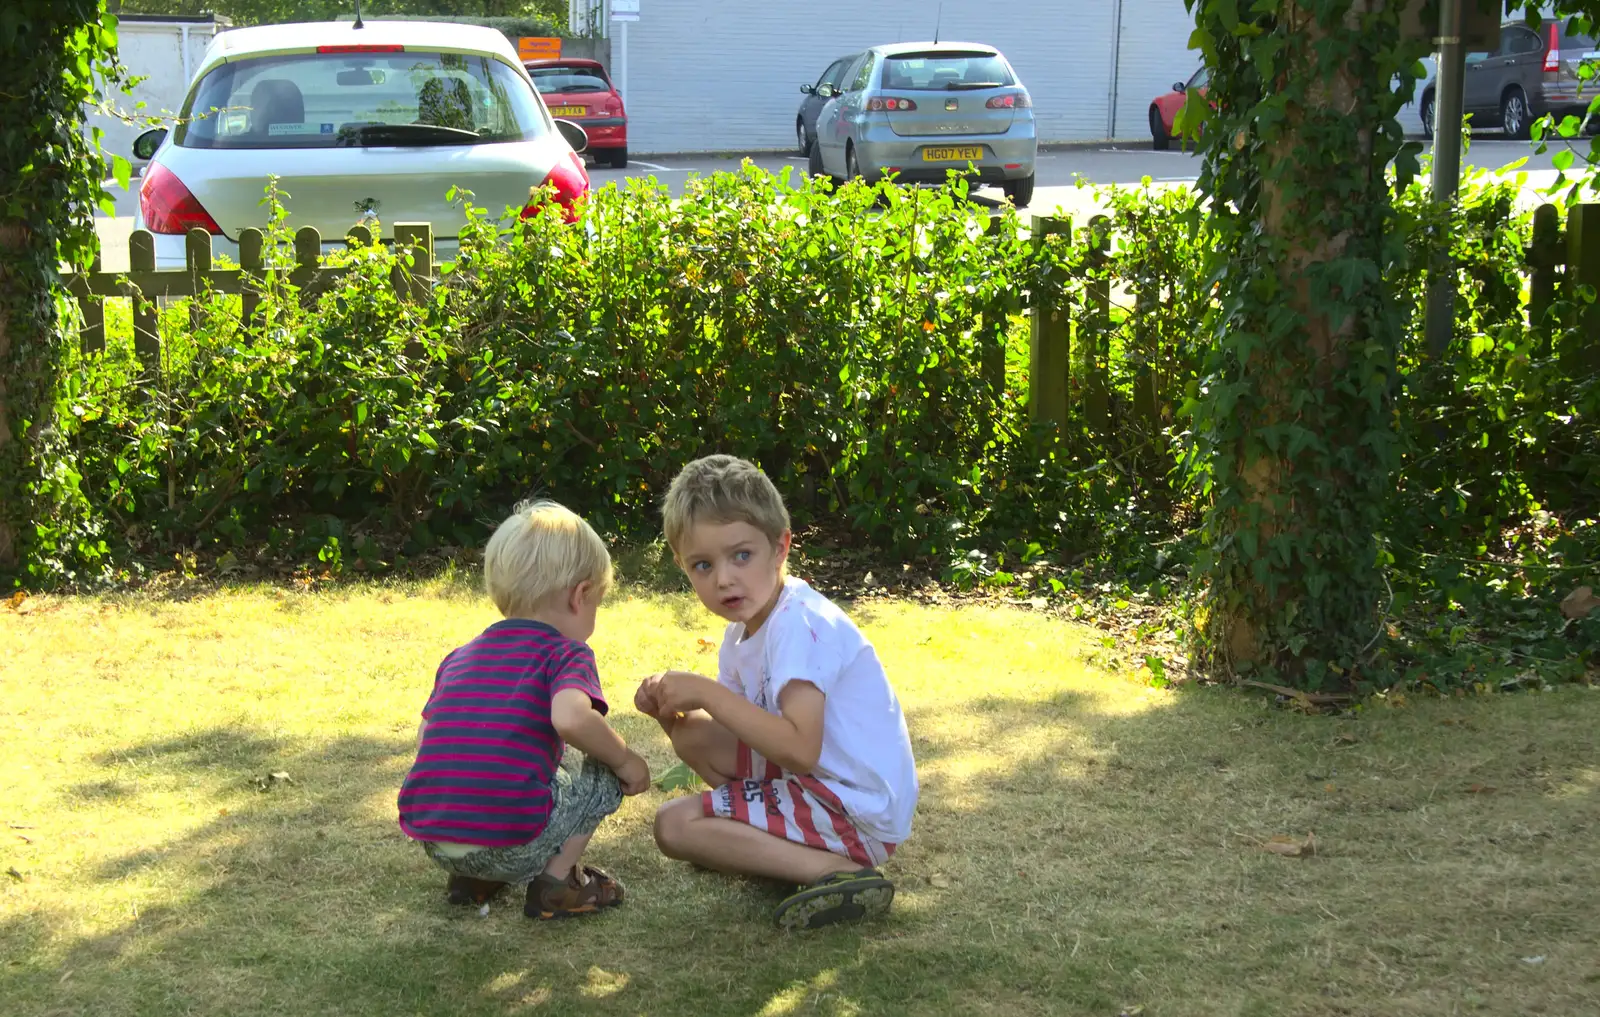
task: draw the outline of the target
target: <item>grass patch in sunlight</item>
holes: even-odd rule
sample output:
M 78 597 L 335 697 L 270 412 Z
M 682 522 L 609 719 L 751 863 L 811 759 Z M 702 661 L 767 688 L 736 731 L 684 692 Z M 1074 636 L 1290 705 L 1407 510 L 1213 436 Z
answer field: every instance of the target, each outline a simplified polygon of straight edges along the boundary
M 1353 720 L 1300 717 L 1224 691 L 1157 691 L 1084 664 L 1098 634 L 1018 610 L 862 604 L 853 612 L 877 645 L 908 712 L 925 788 L 914 834 L 887 869 L 900 888 L 893 917 L 879 925 L 785 938 L 768 924 L 777 889 L 695 871 L 657 855 L 648 828 L 661 792 L 634 798 L 598 834 L 590 856 L 629 883 L 629 904 L 598 919 L 535 925 L 509 897 L 483 920 L 443 905 L 443 878 L 395 827 L 394 794 L 413 753 L 415 724 L 440 656 L 494 619 L 486 600 L 462 583 L 439 582 L 306 593 L 242 586 L 194 597 L 34 598 L 22 614 L 0 606 L 0 842 L 0 910 L 0 993 L 6 1014 L 523 1014 L 1113 1014 L 1140 1005 L 1147 1015 L 1575 1014 L 1600 1010 L 1600 907 L 1592 861 L 1600 811 L 1600 694 L 1587 689 L 1366 711 Z M 616 725 L 660 772 L 672 759 L 658 729 L 630 709 L 634 681 L 665 666 L 713 671 L 721 625 L 687 596 L 621 592 L 603 611 L 595 643 Z M 1269 836 L 1317 834 L 1317 857 L 1288 860 L 1259 849 Z

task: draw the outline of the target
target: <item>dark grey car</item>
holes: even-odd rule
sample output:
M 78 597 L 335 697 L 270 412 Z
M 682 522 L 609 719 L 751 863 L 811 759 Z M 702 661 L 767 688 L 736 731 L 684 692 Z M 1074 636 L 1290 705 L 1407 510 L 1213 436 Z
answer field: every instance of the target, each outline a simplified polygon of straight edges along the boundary
M 1511 138 L 1528 139 L 1530 125 L 1544 114 L 1583 116 L 1597 92 L 1596 81 L 1580 82 L 1577 69 L 1582 62 L 1600 59 L 1593 38 L 1568 33 L 1566 24 L 1550 20 L 1536 30 L 1519 21 L 1502 24 L 1500 47 L 1494 52 L 1467 55 L 1464 77 L 1463 109 L 1477 126 L 1500 126 Z M 1424 85 L 1419 109 L 1426 136 L 1433 137 L 1436 106 L 1436 78 Z
M 819 114 L 830 98 L 844 92 L 844 77 L 860 55 L 856 53 L 839 59 L 829 65 L 815 83 L 801 85 L 800 90 L 805 96 L 797 115 L 796 126 L 796 135 L 799 154 L 809 155 L 810 147 L 816 140 L 816 127 Z

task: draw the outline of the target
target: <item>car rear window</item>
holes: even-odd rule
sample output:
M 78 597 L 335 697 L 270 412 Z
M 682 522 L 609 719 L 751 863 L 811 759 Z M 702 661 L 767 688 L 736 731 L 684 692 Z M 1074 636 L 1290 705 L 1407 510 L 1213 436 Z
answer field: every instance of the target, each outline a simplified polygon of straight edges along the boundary
M 542 94 L 569 92 L 581 92 L 610 91 L 610 84 L 602 71 L 596 67 L 550 67 L 530 68 L 529 72 L 538 91 Z
M 1564 49 L 1593 49 L 1595 45 L 1594 39 L 1590 36 L 1573 34 L 1569 33 L 1566 26 L 1562 25 L 1559 32 L 1559 48 Z
M 884 88 L 902 90 L 939 90 L 1009 86 L 1015 84 L 1015 80 L 1004 60 L 996 53 L 940 51 L 936 52 L 899 54 L 885 59 L 882 83 Z
M 307 53 L 249 58 L 222 64 L 207 73 L 184 110 L 174 141 L 183 148 L 278 149 L 495 143 L 527 140 L 547 133 L 546 123 L 525 80 L 511 67 L 488 56 L 409 51 L 388 53 Z

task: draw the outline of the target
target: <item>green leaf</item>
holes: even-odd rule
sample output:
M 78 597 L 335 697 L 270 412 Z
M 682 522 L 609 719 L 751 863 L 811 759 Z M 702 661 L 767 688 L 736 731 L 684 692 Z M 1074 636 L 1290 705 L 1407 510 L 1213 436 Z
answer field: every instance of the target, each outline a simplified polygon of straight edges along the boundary
M 131 164 L 129 160 L 119 155 L 113 154 L 112 159 L 113 175 L 119 187 L 125 191 L 129 189 L 131 180 Z
M 1574 160 L 1574 154 L 1571 149 L 1563 149 L 1554 153 L 1552 157 L 1552 165 L 1559 171 L 1565 171 L 1570 168 Z
M 664 792 L 672 792 L 682 790 L 691 792 L 703 784 L 701 778 L 685 762 L 679 762 L 661 774 L 654 782 L 655 787 Z

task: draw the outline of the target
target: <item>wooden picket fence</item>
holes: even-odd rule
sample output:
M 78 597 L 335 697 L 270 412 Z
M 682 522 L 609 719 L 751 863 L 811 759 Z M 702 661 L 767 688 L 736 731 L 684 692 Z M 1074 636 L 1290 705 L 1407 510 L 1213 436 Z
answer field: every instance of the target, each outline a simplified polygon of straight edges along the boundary
M 1102 437 L 1131 421 L 1155 424 L 1170 418 L 1181 380 L 1143 364 L 1135 365 L 1132 398 L 1112 400 L 1109 339 L 1112 332 L 1113 281 L 1098 272 L 1057 305 L 1035 300 L 1030 319 L 1030 415 L 1034 421 L 1064 425 L 1075 419 Z M 87 354 L 105 349 L 104 297 L 133 297 L 134 346 L 148 374 L 158 373 L 161 351 L 156 300 L 188 297 L 209 290 L 241 296 L 243 321 L 256 321 L 263 273 L 263 232 L 254 228 L 241 231 L 239 268 L 214 268 L 211 234 L 197 228 L 186 236 L 186 269 L 156 271 L 153 234 L 135 230 L 129 241 L 130 271 L 107 272 L 97 259 L 89 271 L 64 277 L 69 292 L 78 299 L 83 319 L 80 344 Z M 1533 238 L 1525 259 L 1530 282 L 1529 325 L 1550 332 L 1549 313 L 1566 287 L 1589 286 L 1600 292 L 1600 204 L 1580 204 L 1570 207 L 1564 229 L 1555 206 L 1540 206 L 1533 217 Z M 431 223 L 395 223 L 395 247 L 412 252 L 410 266 L 402 260 L 394 268 L 393 287 L 400 300 L 424 301 L 434 285 L 434 255 Z M 307 300 L 335 285 L 349 269 L 322 264 L 322 237 L 314 227 L 303 227 L 294 234 L 294 266 L 287 277 Z M 1564 356 L 1600 358 L 1600 303 L 1588 305 L 1579 324 L 1585 339 L 1560 352 Z M 998 393 L 1005 385 L 1004 345 L 995 342 L 977 368 Z M 1043 217 L 1034 220 L 1033 243 L 1041 246 L 1048 236 L 1072 233 L 1068 219 Z M 343 242 L 354 248 L 374 242 L 366 227 L 358 225 L 348 231 Z M 1134 293 L 1135 335 L 1140 328 L 1138 318 L 1159 295 Z M 998 314 L 985 326 L 1002 333 L 1008 323 Z M 1102 232 L 1096 256 L 1104 263 L 1107 240 Z M 202 311 L 197 305 L 191 311 L 197 324 Z
M 129 272 L 104 272 L 98 255 L 89 271 L 64 278 L 68 290 L 77 300 L 84 319 L 79 339 L 84 353 L 101 352 L 105 347 L 104 297 L 137 297 L 132 302 L 135 352 L 149 374 L 159 370 L 160 357 L 157 300 L 187 297 L 209 291 L 240 295 L 242 321 L 257 320 L 264 266 L 264 233 L 254 227 L 240 231 L 238 268 L 217 269 L 213 265 L 212 235 L 198 227 L 186 235 L 186 268 L 160 271 L 155 266 L 155 236 L 147 230 L 134 230 L 129 241 Z M 433 237 L 430 223 L 398 222 L 394 226 L 395 248 L 412 252 L 411 264 L 397 263 L 392 284 L 401 300 L 423 301 L 433 285 Z M 349 268 L 322 264 L 323 239 L 315 227 L 300 227 L 293 239 L 294 265 L 287 278 L 308 300 L 335 285 Z M 343 240 L 351 248 L 369 246 L 374 239 L 365 225 L 354 225 Z M 197 327 L 203 310 L 196 304 L 190 310 Z

